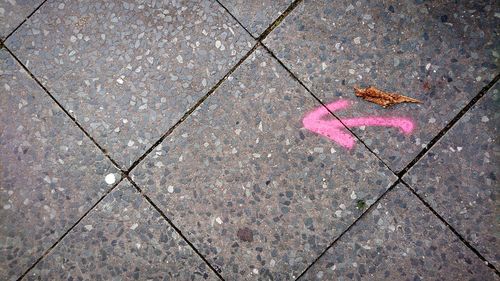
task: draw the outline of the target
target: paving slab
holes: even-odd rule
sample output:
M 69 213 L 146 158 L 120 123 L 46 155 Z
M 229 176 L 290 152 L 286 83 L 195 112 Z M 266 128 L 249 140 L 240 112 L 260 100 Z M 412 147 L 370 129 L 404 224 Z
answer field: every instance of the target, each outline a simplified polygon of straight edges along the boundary
M 208 266 L 163 218 L 137 191 L 126 178 L 60 242 L 49 255 L 45 258 L 26 276 L 25 280 L 175 280 L 219 280 L 215 274 Z
M 106 183 L 117 182 L 120 178 L 118 171 L 97 147 L 90 140 L 4 49 L 0 51 L 0 168 L 1 172 L 0 181 L 0 280 L 15 280 L 69 229 L 113 185 Z
M 124 168 L 128 168 L 136 160 L 191 107 L 237 63 L 253 44 L 251 36 L 215 1 L 157 1 L 142 3 L 85 0 L 81 1 L 48 1 L 5 43 L 61 103 L 110 154 Z
M 0 0 L 0 40 L 3 40 L 5 38 L 35 10 L 44 0 L 6 0 Z
M 228 280 L 290 280 L 296 277 L 344 230 L 396 180 L 395 176 L 372 154 L 362 145 L 349 152 L 335 147 L 330 141 L 303 128 L 302 119 L 307 112 L 321 105 L 266 52 L 259 47 L 233 75 L 147 157 L 132 172 L 132 177 L 210 262 Z
M 496 1 L 349 1 L 305 0 L 263 41 L 325 104 L 340 98 L 356 100 L 351 107 L 337 113 L 344 121 L 353 117 L 403 117 L 413 119 L 414 128 L 412 134 L 403 134 L 396 128 L 373 128 L 357 124 L 353 129 L 394 171 L 401 171 L 428 143 L 498 72 L 499 44 L 498 27 L 500 23 Z M 404 104 L 385 109 L 355 97 L 353 87 L 366 87 L 371 85 L 389 92 L 395 92 L 422 100 L 422 104 Z
M 220 3 L 226 7 L 231 14 L 236 17 L 240 23 L 256 38 L 260 36 L 288 7 L 293 1 L 291 0 L 219 0 Z
M 500 156 L 499 132 L 500 116 L 500 85 L 487 93 L 408 173 L 404 178 L 429 204 L 490 262 L 500 269 L 500 227 L 498 223 L 500 205 L 498 201 Z
M 489 268 L 468 248 L 413 194 L 404 185 L 400 184 L 392 190 L 365 216 L 320 258 L 306 273 L 300 280 L 438 280 L 500 280 L 493 270 Z

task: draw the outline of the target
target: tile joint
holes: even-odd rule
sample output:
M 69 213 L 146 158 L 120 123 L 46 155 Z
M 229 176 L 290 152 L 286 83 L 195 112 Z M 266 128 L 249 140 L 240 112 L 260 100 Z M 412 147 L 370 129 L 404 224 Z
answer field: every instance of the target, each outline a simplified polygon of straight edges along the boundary
M 22 275 L 16 280 L 20 281 L 34 268 L 46 257 L 50 254 L 55 247 L 78 225 L 84 218 L 88 216 L 88 214 L 94 210 L 98 204 L 122 182 L 126 177 L 122 176 L 118 182 L 117 182 L 102 195 L 84 214 L 71 226 L 46 250 L 44 252 L 28 269 L 24 271 Z
M 491 269 L 495 272 L 497 276 L 500 276 L 500 273 L 492 263 L 490 262 L 475 248 L 446 220 L 419 194 L 415 191 L 416 190 L 403 180 L 400 178 L 401 183 L 407 187 L 413 195 L 415 195 L 419 200 L 424 205 L 445 225 L 448 229 L 452 231 L 463 244 L 473 252 Z

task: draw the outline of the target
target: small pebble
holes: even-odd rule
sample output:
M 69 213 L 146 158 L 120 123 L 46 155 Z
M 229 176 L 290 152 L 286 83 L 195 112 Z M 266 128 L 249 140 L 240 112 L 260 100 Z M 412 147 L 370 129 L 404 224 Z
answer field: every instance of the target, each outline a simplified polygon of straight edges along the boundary
M 106 183 L 110 185 L 115 183 L 116 182 L 116 178 L 114 174 L 113 173 L 109 173 L 111 174 L 106 175 L 105 180 Z

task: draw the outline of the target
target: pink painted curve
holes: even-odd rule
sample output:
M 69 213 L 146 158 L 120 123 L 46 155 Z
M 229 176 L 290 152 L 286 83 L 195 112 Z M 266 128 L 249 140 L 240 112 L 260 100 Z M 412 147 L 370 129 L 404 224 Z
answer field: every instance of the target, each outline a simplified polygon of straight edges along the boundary
M 340 100 L 327 104 L 326 107 L 321 106 L 310 112 L 303 118 L 303 124 L 306 129 L 326 137 L 346 148 L 350 149 L 354 147 L 355 143 L 355 138 L 347 131 L 345 131 L 344 125 L 337 119 L 323 120 L 327 117 L 333 117 L 328 110 L 332 112 L 346 108 L 350 106 L 350 101 L 346 100 Z M 369 117 L 346 118 L 341 121 L 348 127 L 374 126 L 383 127 L 395 127 L 405 134 L 410 134 L 415 128 L 414 123 L 410 119 L 403 117 L 389 117 L 373 116 Z

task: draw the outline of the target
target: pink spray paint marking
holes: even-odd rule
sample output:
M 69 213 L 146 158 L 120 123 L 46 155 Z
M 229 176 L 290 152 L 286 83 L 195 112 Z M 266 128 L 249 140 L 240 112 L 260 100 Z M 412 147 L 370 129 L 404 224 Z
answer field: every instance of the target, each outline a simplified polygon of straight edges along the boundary
M 334 118 L 326 108 L 322 106 L 320 106 L 306 115 L 303 120 L 303 124 L 306 129 L 326 137 L 346 148 L 351 149 L 355 146 L 355 138 L 348 132 L 344 130 L 345 128 L 340 121 L 335 119 L 325 120 L 327 116 Z M 414 130 L 414 124 L 410 119 L 403 117 L 389 117 L 374 116 L 370 117 L 348 118 L 341 120 L 348 127 L 373 126 L 394 127 L 399 128 L 402 133 L 409 134 Z M 331 103 L 325 106 L 332 112 L 334 112 L 349 107 L 350 103 L 348 100 L 340 100 Z

